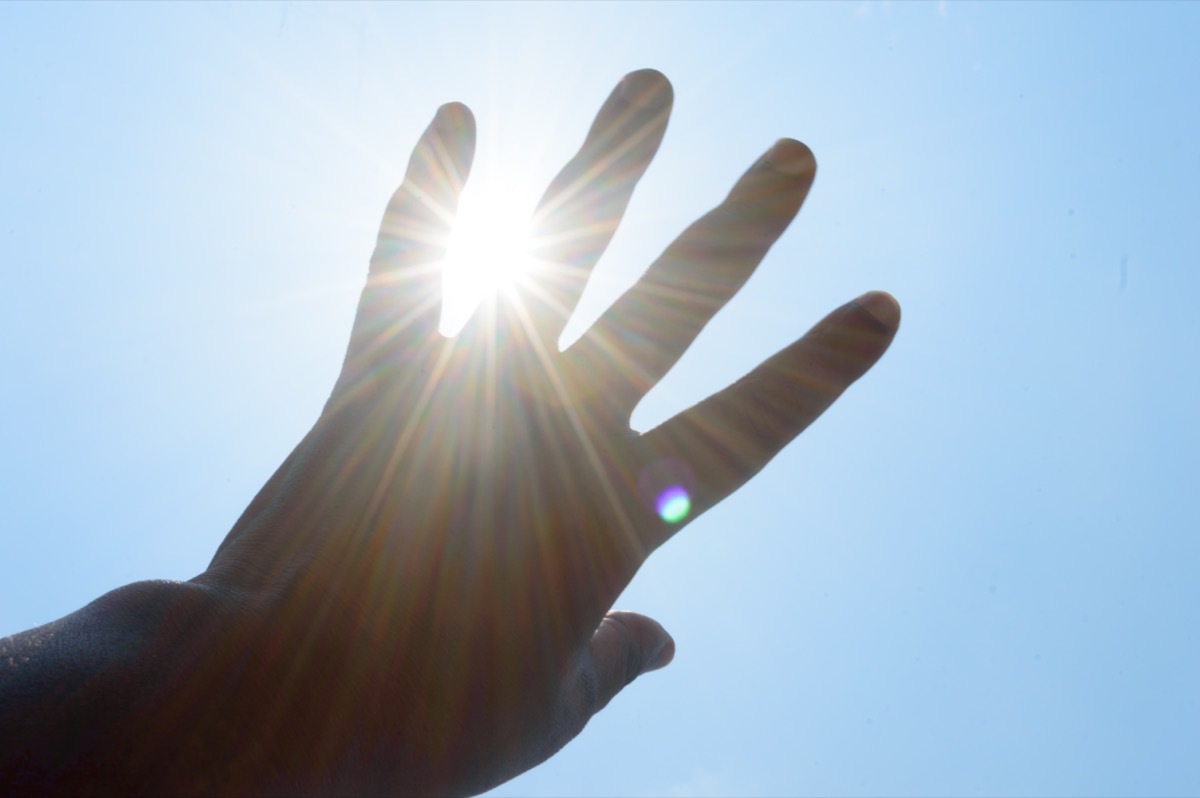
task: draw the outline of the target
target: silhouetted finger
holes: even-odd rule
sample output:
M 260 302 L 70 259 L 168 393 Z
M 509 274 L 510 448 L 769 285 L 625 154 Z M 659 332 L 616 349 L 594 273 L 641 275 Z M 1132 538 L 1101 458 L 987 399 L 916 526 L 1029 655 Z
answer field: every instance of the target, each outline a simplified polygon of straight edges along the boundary
M 352 334 L 346 367 L 352 370 L 376 367 L 380 357 L 394 354 L 397 348 L 412 345 L 437 335 L 441 304 L 441 265 L 457 208 L 457 204 L 474 156 L 475 126 L 471 110 L 458 102 L 442 105 L 414 149 L 403 181 L 386 208 Z
M 525 295 L 531 321 L 545 339 L 555 343 L 575 307 L 591 271 L 612 238 L 637 183 L 657 151 L 665 131 L 674 95 L 669 81 L 656 70 L 646 69 L 630 73 L 619 83 L 600 110 L 580 150 L 550 184 L 536 211 L 532 232 L 532 271 Z
M 615 611 L 607 614 L 590 641 L 587 667 L 580 674 L 582 689 L 588 694 L 585 703 L 593 715 L 608 704 L 614 696 L 643 673 L 665 667 L 674 658 L 675 641 L 658 622 L 637 613 Z
M 642 436 L 645 449 L 673 469 L 687 503 L 686 520 L 692 519 L 742 486 L 824 411 L 883 355 L 894 337 L 900 318 L 900 307 L 889 294 L 873 291 L 835 310 L 799 340 L 767 360 L 739 381 Z M 684 514 L 675 520 L 660 512 L 667 521 L 660 529 L 664 540 L 684 521 Z
M 795 140 L 781 139 L 741 177 L 723 203 L 689 227 L 580 340 L 576 356 L 601 370 L 601 380 L 617 393 L 618 408 L 626 412 L 670 369 L 712 317 L 739 290 L 796 215 L 815 177 L 816 162 L 809 148 Z

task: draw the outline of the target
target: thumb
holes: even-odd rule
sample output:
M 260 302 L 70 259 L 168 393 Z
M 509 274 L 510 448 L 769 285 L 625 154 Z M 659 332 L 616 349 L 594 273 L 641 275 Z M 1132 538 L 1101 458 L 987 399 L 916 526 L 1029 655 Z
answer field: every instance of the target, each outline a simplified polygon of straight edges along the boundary
M 674 640 L 657 621 L 636 613 L 615 611 L 607 614 L 592 637 L 589 648 L 590 657 L 594 667 L 596 694 L 593 712 L 601 710 L 622 689 L 643 673 L 659 669 L 670 663 L 676 653 Z

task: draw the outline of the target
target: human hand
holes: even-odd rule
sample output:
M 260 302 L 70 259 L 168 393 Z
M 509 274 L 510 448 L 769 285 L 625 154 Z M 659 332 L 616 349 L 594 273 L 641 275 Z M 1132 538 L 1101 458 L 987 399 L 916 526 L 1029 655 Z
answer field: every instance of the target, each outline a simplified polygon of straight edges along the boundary
M 487 301 L 458 337 L 439 334 L 440 257 L 474 152 L 474 121 L 464 105 L 443 105 L 416 147 L 403 183 L 387 208 L 341 375 L 322 417 L 236 523 L 206 572 L 193 580 L 220 595 L 237 632 L 225 635 L 201 674 L 206 705 L 194 709 L 193 722 L 229 730 L 229 750 L 205 755 L 228 764 L 225 787 L 287 791 L 473 793 L 500 784 L 553 754 L 635 676 L 670 662 L 675 644 L 655 620 L 608 611 L 652 550 L 748 480 L 882 355 L 896 331 L 900 309 L 887 294 L 870 293 L 834 311 L 804 336 L 732 385 L 644 435 L 631 432 L 628 419 L 636 403 L 674 364 L 711 317 L 735 294 L 797 212 L 815 176 L 815 161 L 805 145 L 783 138 L 749 169 L 720 206 L 689 227 L 577 343 L 561 353 L 556 341 L 665 131 L 672 100 L 670 85 L 659 73 L 647 69 L 627 76 L 604 104 L 579 152 L 551 184 L 534 218 L 532 268 L 520 285 Z

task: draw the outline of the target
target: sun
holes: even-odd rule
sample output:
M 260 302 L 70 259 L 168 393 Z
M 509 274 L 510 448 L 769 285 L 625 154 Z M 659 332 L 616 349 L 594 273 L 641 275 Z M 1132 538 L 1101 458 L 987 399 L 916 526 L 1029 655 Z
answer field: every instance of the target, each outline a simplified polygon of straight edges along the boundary
M 443 263 L 443 309 L 440 331 L 449 337 L 460 331 L 481 301 L 493 292 L 512 289 L 527 272 L 530 264 L 532 204 L 523 186 L 510 180 L 469 180 L 460 197 L 457 214 Z

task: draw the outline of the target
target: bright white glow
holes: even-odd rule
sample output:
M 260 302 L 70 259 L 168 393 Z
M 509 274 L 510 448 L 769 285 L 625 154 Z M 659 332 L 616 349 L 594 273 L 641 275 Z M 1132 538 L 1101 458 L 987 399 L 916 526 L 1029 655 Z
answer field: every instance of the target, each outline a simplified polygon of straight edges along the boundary
M 469 181 L 460 198 L 457 216 L 443 265 L 443 311 L 440 329 L 444 335 L 453 335 L 460 331 L 480 302 L 491 293 L 513 287 L 528 268 L 530 241 L 531 208 L 519 186 L 504 180 L 473 180 Z

